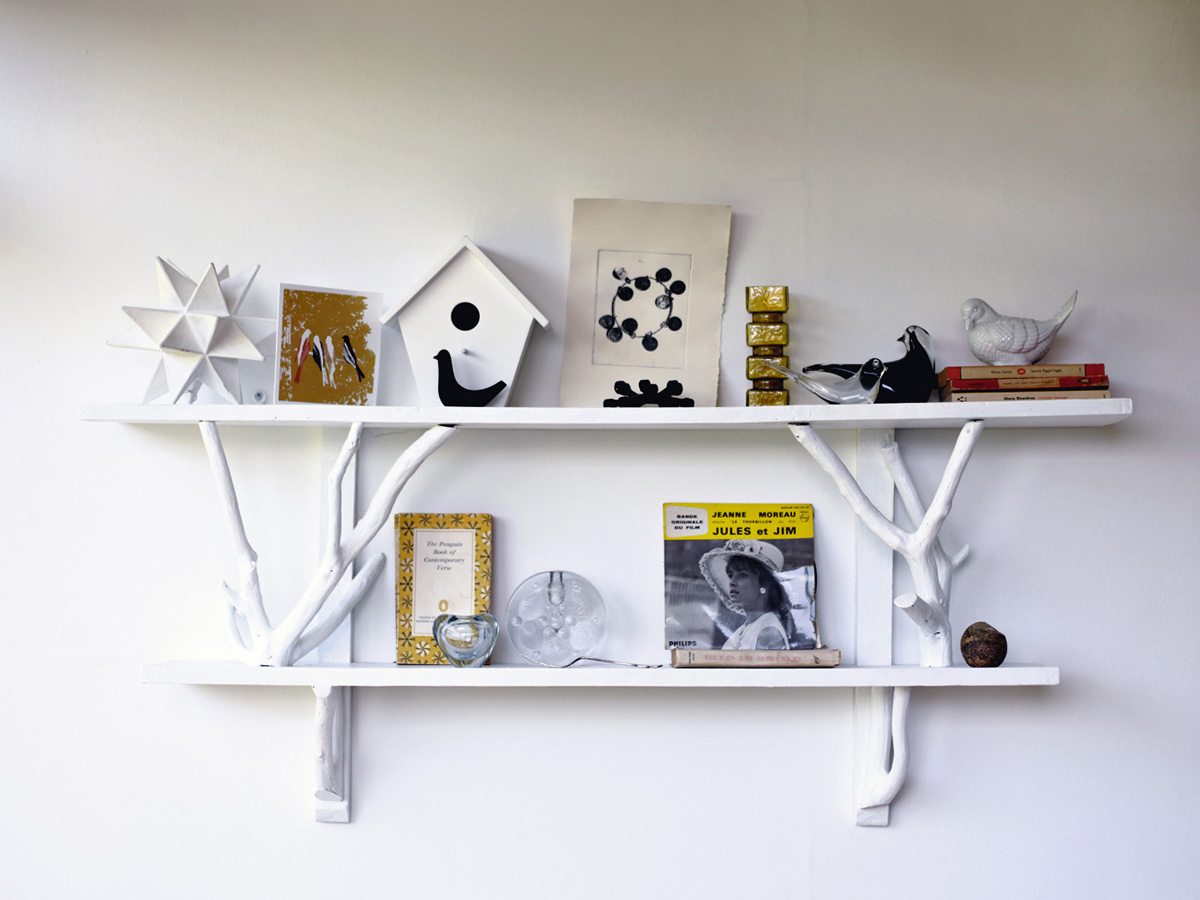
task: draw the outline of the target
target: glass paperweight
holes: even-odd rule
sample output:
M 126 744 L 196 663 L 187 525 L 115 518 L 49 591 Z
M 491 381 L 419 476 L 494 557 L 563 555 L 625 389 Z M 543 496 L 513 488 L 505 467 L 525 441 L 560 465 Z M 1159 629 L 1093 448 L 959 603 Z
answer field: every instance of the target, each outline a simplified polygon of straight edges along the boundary
M 581 656 L 591 655 L 601 643 L 605 635 L 607 616 L 605 605 L 599 593 L 591 583 L 579 575 L 568 571 L 546 571 L 532 576 L 519 585 L 510 598 L 506 612 L 506 625 L 509 637 L 519 653 L 533 662 L 553 666 L 564 665 Z
M 468 616 L 441 614 L 434 620 L 433 629 L 435 641 L 451 664 L 458 667 L 480 667 L 487 660 L 495 646 L 499 631 L 497 620 L 487 613 Z

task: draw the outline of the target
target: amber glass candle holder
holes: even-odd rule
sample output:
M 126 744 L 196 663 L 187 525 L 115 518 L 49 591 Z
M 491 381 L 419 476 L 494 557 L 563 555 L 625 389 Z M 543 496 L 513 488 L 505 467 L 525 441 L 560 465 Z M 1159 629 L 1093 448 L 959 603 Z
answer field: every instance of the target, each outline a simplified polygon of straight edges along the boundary
M 789 394 L 783 378 L 765 363 L 769 361 L 786 368 L 789 364 L 785 349 L 788 342 L 788 326 L 783 320 L 788 308 L 788 286 L 747 286 L 746 291 L 746 306 L 752 320 L 747 324 L 746 340 L 752 354 L 747 358 L 746 376 L 752 384 L 746 393 L 746 406 L 768 406 L 789 405 Z

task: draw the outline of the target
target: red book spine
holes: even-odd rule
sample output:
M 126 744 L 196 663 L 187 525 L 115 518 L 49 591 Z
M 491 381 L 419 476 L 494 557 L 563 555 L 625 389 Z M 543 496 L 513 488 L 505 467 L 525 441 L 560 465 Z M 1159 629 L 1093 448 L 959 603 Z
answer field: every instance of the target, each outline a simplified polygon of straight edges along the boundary
M 1098 378 L 1105 376 L 1105 366 L 1101 362 L 1090 364 L 1066 364 L 1058 365 L 1048 364 L 992 366 L 948 366 L 939 373 L 939 382 L 944 383 L 949 380 L 985 378 L 1068 376 Z
M 1109 388 L 1109 382 L 1106 376 L 1097 377 L 1083 376 L 1026 376 L 1018 377 L 959 379 L 950 379 L 941 386 L 942 391 L 983 391 L 1006 390 L 1050 389 L 1063 390 Z

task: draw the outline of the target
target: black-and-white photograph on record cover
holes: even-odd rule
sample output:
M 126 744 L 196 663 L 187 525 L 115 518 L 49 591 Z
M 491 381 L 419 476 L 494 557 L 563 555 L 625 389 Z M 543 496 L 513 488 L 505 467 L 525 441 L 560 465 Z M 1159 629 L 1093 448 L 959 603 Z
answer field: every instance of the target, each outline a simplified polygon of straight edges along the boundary
M 664 506 L 665 644 L 669 648 L 745 650 L 803 650 L 821 647 L 816 608 L 816 576 L 812 506 L 807 504 L 670 504 Z

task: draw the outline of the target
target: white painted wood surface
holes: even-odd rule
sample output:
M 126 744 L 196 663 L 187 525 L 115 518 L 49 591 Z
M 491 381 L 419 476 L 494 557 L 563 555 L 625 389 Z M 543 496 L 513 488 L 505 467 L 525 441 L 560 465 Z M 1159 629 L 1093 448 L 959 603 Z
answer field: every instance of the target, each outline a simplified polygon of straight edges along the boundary
M 314 803 L 317 822 L 346 823 L 350 821 L 350 799 L 352 692 L 348 687 L 314 686 L 316 745 Z M 357 453 L 346 466 L 342 477 L 340 510 L 327 504 L 320 508 L 319 535 L 329 534 L 330 517 L 340 517 L 343 533 L 351 530 L 357 520 Z M 349 613 L 308 658 L 319 664 L 348 664 L 352 659 L 353 615 Z M 322 471 L 333 472 L 341 453 L 343 438 L 338 429 L 322 429 Z M 358 563 L 352 562 L 343 575 L 337 589 L 343 589 L 354 577 Z
M 907 770 L 907 710 L 911 687 L 1053 685 L 1060 679 L 1056 667 L 1012 665 L 988 670 L 949 665 L 949 657 L 928 633 L 923 643 L 939 648 L 933 656 L 922 649 L 922 666 L 891 666 L 890 606 L 875 601 L 891 594 L 891 548 L 906 554 L 918 586 L 938 598 L 948 595 L 949 575 L 965 553 L 953 560 L 939 548 L 937 533 L 983 423 L 1000 427 L 1109 425 L 1132 414 L 1131 400 L 1104 400 L 998 404 L 917 404 L 884 406 L 602 410 L 521 408 L 437 409 L 370 407 L 189 407 L 95 406 L 82 409 L 87 420 L 171 424 L 200 423 L 244 569 L 241 591 L 232 591 L 238 615 L 262 628 L 272 652 L 260 661 L 283 660 L 282 665 L 184 661 L 146 666 L 143 680 L 158 683 L 308 686 L 316 697 L 317 818 L 322 821 L 349 821 L 349 717 L 351 687 L 509 687 L 854 688 L 856 707 L 856 800 L 858 824 L 884 825 Z M 857 664 L 830 669 L 754 670 L 636 669 L 592 665 L 564 670 L 498 665 L 469 669 L 344 662 L 335 650 L 319 664 L 292 665 L 333 632 L 354 606 L 340 600 L 314 627 L 310 626 L 357 555 L 382 526 L 407 478 L 457 427 L 519 429 L 652 429 L 663 430 L 777 428 L 787 425 L 833 479 L 858 516 Z M 275 635 L 261 610 L 252 549 L 245 535 L 216 423 L 315 427 L 351 424 L 347 440 L 331 469 L 328 487 L 326 577 L 315 582 Z M 341 493 L 364 427 L 421 428 L 427 432 L 397 461 L 349 539 L 342 543 L 343 525 L 355 522 L 352 500 Z M 941 485 L 928 511 L 921 504 L 889 430 L 896 427 L 962 428 Z M 816 433 L 822 428 L 859 430 L 858 480 Z M 910 534 L 892 523 L 893 484 L 917 526 Z M 920 620 L 930 605 L 898 597 L 896 604 Z M 925 632 L 948 632 L 942 619 L 931 615 Z M 868 549 L 870 536 L 883 538 L 884 550 Z
M 910 685 L 891 685 L 855 689 L 856 743 L 856 782 L 855 786 L 856 824 L 862 826 L 887 826 L 890 819 L 890 806 L 903 785 L 907 772 L 909 753 L 907 734 L 907 714 L 911 691 Z
M 892 609 L 890 604 L 880 601 L 893 596 L 893 551 L 875 535 L 861 518 L 855 516 L 855 645 L 852 660 L 857 665 L 886 666 L 892 663 Z M 892 518 L 895 489 L 893 481 L 882 456 L 881 448 L 894 440 L 894 431 L 890 429 L 859 430 L 854 465 L 857 482 L 866 499 L 888 519 Z
M 1052 685 L 1060 683 L 1058 667 L 1010 664 L 995 668 L 896 666 L 842 666 L 833 668 L 795 669 L 640 669 L 584 663 L 564 670 L 522 665 L 491 664 L 474 669 L 439 666 L 400 666 L 392 662 L 362 663 L 335 666 L 297 665 L 286 667 L 255 667 L 232 661 L 163 661 L 143 666 L 142 678 L 145 683 L 268 686 L 302 686 L 520 688 L 614 687 L 635 688 L 841 688 L 910 686 L 927 687 L 974 687 Z
M 350 819 L 349 801 L 350 793 L 350 707 L 351 691 L 349 687 L 320 684 L 312 686 L 315 699 L 315 731 L 317 742 L 316 762 L 315 815 L 317 821 L 328 823 L 347 823 Z
M 893 632 L 892 607 L 885 599 L 893 596 L 893 551 L 875 535 L 860 517 L 855 518 L 855 661 L 858 666 L 891 666 Z M 878 800 L 880 780 L 890 778 L 893 686 L 879 686 L 854 688 L 854 793 L 857 825 L 888 825 L 890 799 L 885 803 Z M 894 430 L 859 430 L 854 470 L 857 482 L 867 501 L 889 520 L 893 514 L 895 486 L 882 452 L 884 446 L 894 441 Z
M 986 422 L 989 427 L 1064 427 L 1112 425 L 1132 415 L 1132 399 L 1112 399 L 863 405 L 841 406 L 824 404 L 807 406 L 601 409 L 543 407 L 463 408 L 395 407 L 343 407 L 315 404 L 243 406 L 205 405 L 177 406 L 130 404 L 85 404 L 80 408 L 83 420 L 150 424 L 199 423 L 305 426 L 346 426 L 360 421 L 365 427 L 402 427 L 425 428 L 439 423 L 467 428 L 536 429 L 767 429 L 789 424 L 810 424 L 819 429 L 955 428 L 975 419 Z

